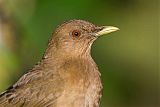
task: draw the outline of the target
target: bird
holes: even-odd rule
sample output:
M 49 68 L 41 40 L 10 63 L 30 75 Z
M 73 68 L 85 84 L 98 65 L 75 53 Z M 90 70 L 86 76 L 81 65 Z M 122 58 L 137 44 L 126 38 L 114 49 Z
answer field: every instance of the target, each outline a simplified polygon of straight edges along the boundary
M 91 56 L 91 47 L 95 40 L 102 35 L 110 33 L 119 30 L 119 28 L 112 26 L 97 26 L 87 21 L 73 19 L 75 20 L 70 20 L 61 24 L 61 25 L 56 28 L 48 42 L 47 48 L 45 50 L 44 54 L 38 64 L 34 65 L 33 68 L 26 73 L 12 86 L 7 89 L 7 90 L 0 94 L 0 107 L 100 107 L 100 101 L 102 94 L 102 88 L 101 75 L 96 64 Z

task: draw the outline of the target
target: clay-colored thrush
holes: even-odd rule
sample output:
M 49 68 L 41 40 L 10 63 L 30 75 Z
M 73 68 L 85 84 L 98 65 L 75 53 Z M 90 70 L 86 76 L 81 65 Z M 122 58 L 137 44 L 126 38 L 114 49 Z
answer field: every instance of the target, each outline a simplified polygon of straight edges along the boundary
M 102 83 L 101 85 L 100 73 L 95 63 L 90 54 L 91 46 L 94 41 L 100 36 L 104 34 L 110 33 L 118 30 L 118 27 L 106 26 L 96 26 L 86 21 L 80 20 L 71 20 L 59 26 L 53 34 L 53 37 L 49 40 L 49 44 L 41 61 L 36 65 L 27 73 L 22 76 L 13 86 L 0 95 L 0 107 L 99 107 L 99 101 L 101 97 Z

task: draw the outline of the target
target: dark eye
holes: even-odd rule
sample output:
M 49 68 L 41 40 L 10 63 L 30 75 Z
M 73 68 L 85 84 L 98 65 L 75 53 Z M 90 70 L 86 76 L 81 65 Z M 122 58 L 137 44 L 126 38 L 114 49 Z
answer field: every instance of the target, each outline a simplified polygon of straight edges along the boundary
M 78 30 L 74 30 L 72 33 L 72 36 L 79 37 L 81 34 L 82 33 Z

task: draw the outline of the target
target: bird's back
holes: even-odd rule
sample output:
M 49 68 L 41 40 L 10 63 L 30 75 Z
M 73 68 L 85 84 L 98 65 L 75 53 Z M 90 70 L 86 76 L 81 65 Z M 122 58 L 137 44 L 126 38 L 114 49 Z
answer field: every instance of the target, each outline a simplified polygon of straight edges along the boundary
M 22 107 L 20 106 L 29 107 L 42 107 L 51 105 L 53 106 L 55 102 L 54 101 L 60 96 L 63 89 L 63 81 L 56 72 L 52 72 L 52 73 L 48 70 L 37 66 L 29 72 L 23 75 L 17 83 L 11 87 L 6 91 L 0 95 L 0 107 Z

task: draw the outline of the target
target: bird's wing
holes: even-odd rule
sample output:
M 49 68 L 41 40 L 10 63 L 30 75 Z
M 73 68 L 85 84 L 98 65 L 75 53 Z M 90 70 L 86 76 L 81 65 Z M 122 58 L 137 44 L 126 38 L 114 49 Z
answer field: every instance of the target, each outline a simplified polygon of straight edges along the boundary
M 51 71 L 42 72 L 39 70 L 35 70 L 30 72 L 29 72 L 22 76 L 19 81 L 5 92 L 0 95 L 0 107 L 22 107 L 20 106 L 29 107 L 43 107 L 47 105 L 49 106 L 51 105 L 53 106 L 56 101 L 56 100 L 61 94 L 63 90 L 63 81 L 59 75 L 58 73 Z

